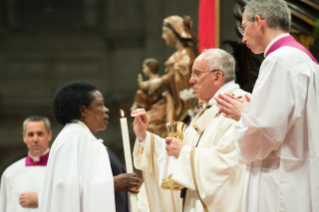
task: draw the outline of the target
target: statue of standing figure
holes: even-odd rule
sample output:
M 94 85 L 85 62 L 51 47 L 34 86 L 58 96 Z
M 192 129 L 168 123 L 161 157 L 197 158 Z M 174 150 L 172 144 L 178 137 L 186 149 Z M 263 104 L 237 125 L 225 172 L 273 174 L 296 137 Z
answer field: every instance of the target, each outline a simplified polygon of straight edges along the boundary
M 189 80 L 190 79 L 193 62 L 198 55 L 199 54 L 198 47 L 199 40 L 193 29 L 193 25 L 190 17 L 186 16 L 184 18 L 177 16 L 169 16 L 163 20 L 163 28 L 162 37 L 166 42 L 166 46 L 176 47 L 176 52 L 168 58 L 168 59 L 165 63 L 165 74 L 160 77 L 156 77 L 145 82 L 147 89 L 147 94 L 149 93 L 156 94 L 161 87 L 166 86 L 167 90 L 161 96 L 158 101 L 149 106 L 149 101 L 141 102 L 139 101 L 147 98 L 140 98 L 142 93 L 144 92 L 140 85 L 140 90 L 138 90 L 134 100 L 134 103 L 131 109 L 135 109 L 141 107 L 146 110 L 150 118 L 148 130 L 149 131 L 163 137 L 167 136 L 167 132 L 165 126 L 166 123 L 170 121 L 183 121 L 187 118 L 188 114 L 187 110 L 193 107 L 193 100 L 183 101 L 180 97 L 180 92 L 191 87 Z

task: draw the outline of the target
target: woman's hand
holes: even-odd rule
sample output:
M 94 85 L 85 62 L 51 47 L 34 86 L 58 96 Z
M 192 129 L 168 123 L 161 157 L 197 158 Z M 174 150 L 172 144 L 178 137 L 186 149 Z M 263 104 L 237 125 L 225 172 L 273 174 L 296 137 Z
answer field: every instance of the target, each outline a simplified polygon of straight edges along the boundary
M 115 191 L 127 191 L 131 193 L 135 194 L 139 193 L 139 190 L 138 190 L 141 180 L 138 178 L 136 173 L 123 173 L 116 176 L 114 176 L 114 187 Z

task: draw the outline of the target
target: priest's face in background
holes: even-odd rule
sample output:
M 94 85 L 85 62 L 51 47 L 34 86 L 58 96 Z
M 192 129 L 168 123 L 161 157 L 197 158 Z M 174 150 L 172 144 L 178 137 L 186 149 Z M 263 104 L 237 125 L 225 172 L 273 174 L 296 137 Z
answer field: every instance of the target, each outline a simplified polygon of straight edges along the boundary
M 106 129 L 108 124 L 108 120 L 109 116 L 108 115 L 109 111 L 104 105 L 104 98 L 102 94 L 98 91 L 93 91 L 92 94 L 94 98 L 88 106 L 81 106 L 80 110 L 81 114 L 81 121 L 86 124 L 86 125 L 90 130 L 93 133 Z
M 264 50 L 262 42 L 263 41 L 262 37 L 262 32 L 258 23 L 258 21 L 254 21 L 253 23 L 249 22 L 246 18 L 246 10 L 245 10 L 242 16 L 242 23 L 241 25 L 244 32 L 242 39 L 242 42 L 255 54 L 260 54 L 264 52 Z
M 34 156 L 42 156 L 45 151 L 47 150 L 52 137 L 52 131 L 47 131 L 44 121 L 30 121 L 26 123 L 25 131 L 23 134 L 24 144 L 25 142 L 27 146 L 31 155 Z
M 177 41 L 177 39 L 173 31 L 169 28 L 165 26 L 163 26 L 162 31 L 162 37 L 165 41 L 167 46 L 175 46 Z
M 198 56 L 195 60 L 193 66 L 192 73 L 191 77 L 189 81 L 193 86 L 193 88 L 197 98 L 205 102 L 208 102 L 214 95 L 223 84 L 223 76 L 221 71 L 214 70 L 210 68 L 205 60 L 208 57 L 214 56 L 214 53 L 209 52 L 205 52 Z

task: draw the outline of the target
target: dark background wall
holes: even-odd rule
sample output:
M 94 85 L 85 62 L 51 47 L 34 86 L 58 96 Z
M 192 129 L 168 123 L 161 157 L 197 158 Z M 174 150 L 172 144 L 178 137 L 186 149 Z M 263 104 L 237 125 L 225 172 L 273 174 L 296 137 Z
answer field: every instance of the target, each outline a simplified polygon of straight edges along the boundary
M 162 74 L 164 61 L 174 52 L 173 48 L 167 47 L 161 38 L 162 22 L 165 17 L 172 15 L 191 15 L 196 32 L 198 25 L 198 1 L 193 0 L 82 0 L 82 5 L 73 0 L 52 0 L 45 3 L 39 0 L 24 1 L 33 6 L 23 4 L 17 0 L 0 0 L 0 174 L 8 165 L 27 154 L 27 150 L 22 139 L 22 122 L 27 116 L 35 114 L 47 116 L 52 121 L 53 140 L 62 128 L 54 119 L 51 109 L 51 99 L 59 87 L 68 82 L 79 79 L 87 80 L 95 84 L 103 94 L 106 102 L 106 106 L 110 109 L 110 119 L 107 131 L 97 133 L 96 137 L 104 139 L 104 143 L 121 158 L 123 157 L 121 134 L 119 120 L 119 108 L 125 109 L 127 117 L 137 88 L 137 74 L 141 72 L 143 60 L 148 57 L 153 57 L 159 60 Z M 235 0 L 222 0 L 221 5 L 221 40 L 239 40 L 236 36 L 234 18 L 232 12 Z M 135 138 L 132 128 L 130 126 L 130 134 L 132 145 Z M 228 46 L 222 45 L 223 49 L 230 51 Z M 133 119 L 129 117 L 127 122 L 132 123 Z M 41 14 L 40 18 L 35 18 L 35 14 Z M 61 8 L 68 8 L 60 13 Z

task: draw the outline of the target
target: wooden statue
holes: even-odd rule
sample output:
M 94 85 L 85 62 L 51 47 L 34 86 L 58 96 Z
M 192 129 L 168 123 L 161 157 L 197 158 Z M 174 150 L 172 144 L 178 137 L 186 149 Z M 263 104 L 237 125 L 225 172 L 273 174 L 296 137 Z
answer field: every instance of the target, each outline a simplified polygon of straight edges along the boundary
M 167 132 L 165 126 L 166 123 L 170 121 L 183 121 L 188 115 L 187 110 L 193 106 L 193 101 L 183 101 L 180 97 L 180 92 L 191 87 L 189 81 L 191 74 L 192 65 L 195 58 L 198 54 L 198 45 L 199 41 L 198 38 L 194 32 L 191 19 L 187 16 L 183 18 L 178 16 L 171 16 L 164 19 L 162 37 L 165 41 L 167 46 L 170 46 L 176 48 L 176 52 L 168 58 L 168 59 L 165 63 L 165 74 L 158 79 L 150 80 L 148 82 L 148 88 L 151 93 L 164 86 L 166 86 L 167 90 L 163 95 L 161 99 L 151 106 L 150 110 L 146 110 L 150 118 L 148 130 L 158 135 L 163 137 L 167 136 Z
M 131 107 L 131 111 L 132 111 L 138 108 L 144 108 L 147 112 L 151 107 L 151 106 L 162 98 L 162 94 L 161 87 L 158 88 L 154 91 L 150 89 L 150 83 L 160 79 L 158 74 L 159 68 L 159 64 L 157 60 L 152 58 L 149 58 L 143 61 L 143 72 L 145 76 L 149 78 L 149 80 L 147 81 L 143 81 L 142 75 L 140 73 L 138 76 L 139 89 L 136 94 L 134 100 L 133 106 Z

